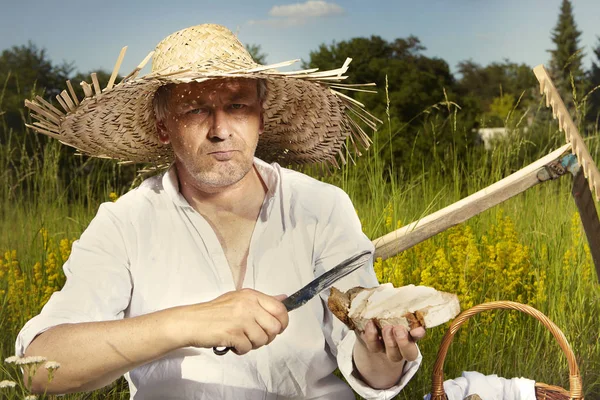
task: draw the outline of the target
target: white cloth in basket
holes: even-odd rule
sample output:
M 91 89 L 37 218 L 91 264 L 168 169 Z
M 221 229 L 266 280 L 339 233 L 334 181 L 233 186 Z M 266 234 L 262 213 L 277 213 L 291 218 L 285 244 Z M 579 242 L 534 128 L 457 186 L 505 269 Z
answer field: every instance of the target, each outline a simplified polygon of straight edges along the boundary
M 524 378 L 517 378 L 507 379 L 499 377 L 496 375 L 484 375 L 475 371 L 464 371 L 461 377 L 444 381 L 444 390 L 449 400 L 462 400 L 471 395 L 476 394 L 480 396 L 482 400 L 536 400 L 535 389 L 535 381 Z M 429 393 L 423 399 L 430 400 L 431 397 Z

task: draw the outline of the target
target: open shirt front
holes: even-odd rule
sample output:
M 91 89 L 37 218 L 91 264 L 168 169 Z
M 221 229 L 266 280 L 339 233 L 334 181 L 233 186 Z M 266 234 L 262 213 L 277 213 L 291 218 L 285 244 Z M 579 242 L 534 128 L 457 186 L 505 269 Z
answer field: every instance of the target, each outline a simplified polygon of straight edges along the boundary
M 36 335 L 58 324 L 114 320 L 137 316 L 172 307 L 210 301 L 226 292 L 235 290 L 231 271 L 217 236 L 207 221 L 191 207 L 179 191 L 175 166 L 163 174 L 148 179 L 114 203 L 104 203 L 87 229 L 74 244 L 71 255 L 64 267 L 67 280 L 63 290 L 54 293 L 39 315 L 30 320 L 18 334 L 15 353 L 20 357 Z M 134 369 L 126 374 L 132 399 L 287 399 L 295 398 L 326 399 L 355 399 L 351 389 L 332 373 L 338 366 L 352 388 L 365 398 L 388 399 L 396 395 L 415 373 L 422 359 L 405 363 L 403 378 L 389 390 L 373 390 L 353 374 L 352 352 L 356 336 L 333 316 L 326 306 L 328 289 L 298 309 L 290 312 L 288 328 L 270 344 L 241 356 L 230 352 L 224 356 L 216 356 L 211 349 L 189 347 L 174 351 L 157 360 Z M 272 295 L 293 293 L 342 261 L 364 250 L 374 251 L 372 243 L 362 232 L 359 219 L 348 196 L 337 187 L 320 182 L 305 175 L 255 158 L 254 164 L 268 188 L 251 240 L 243 286 Z M 337 289 L 346 290 L 355 286 L 372 287 L 378 285 L 371 259 L 368 264 L 336 283 Z

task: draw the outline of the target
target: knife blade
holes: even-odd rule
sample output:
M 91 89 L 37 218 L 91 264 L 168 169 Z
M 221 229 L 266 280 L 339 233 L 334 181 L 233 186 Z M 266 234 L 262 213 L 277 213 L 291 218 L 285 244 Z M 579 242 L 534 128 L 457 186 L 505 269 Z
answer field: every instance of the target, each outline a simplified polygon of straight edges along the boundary
M 330 270 L 316 278 L 308 284 L 282 301 L 288 312 L 290 312 L 302 306 L 322 291 L 328 288 L 337 281 L 364 265 L 370 259 L 371 251 L 365 251 L 345 260 Z M 224 355 L 233 347 L 213 347 L 213 352 L 217 355 Z
M 365 251 L 344 261 L 320 276 L 299 290 L 282 301 L 289 312 L 300 307 L 322 291 L 329 287 L 338 280 L 364 265 L 368 260 L 371 252 Z

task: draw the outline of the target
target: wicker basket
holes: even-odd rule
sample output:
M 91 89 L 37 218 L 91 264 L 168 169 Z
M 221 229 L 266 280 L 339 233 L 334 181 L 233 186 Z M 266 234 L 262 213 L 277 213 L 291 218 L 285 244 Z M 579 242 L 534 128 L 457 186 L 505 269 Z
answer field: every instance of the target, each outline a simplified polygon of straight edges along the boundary
M 535 384 L 536 400 L 583 400 L 582 382 L 574 354 L 563 333 L 552 321 L 541 312 L 530 306 L 519 303 L 507 301 L 494 301 L 475 306 L 463 312 L 454 320 L 443 338 L 434 367 L 433 372 L 431 395 L 431 400 L 443 400 L 447 399 L 446 395 L 443 388 L 443 364 L 449 347 L 458 329 L 471 317 L 483 311 L 498 309 L 505 309 L 521 311 L 534 317 L 542 323 L 554 336 L 567 358 L 570 374 L 570 392 L 560 387 L 538 383 Z

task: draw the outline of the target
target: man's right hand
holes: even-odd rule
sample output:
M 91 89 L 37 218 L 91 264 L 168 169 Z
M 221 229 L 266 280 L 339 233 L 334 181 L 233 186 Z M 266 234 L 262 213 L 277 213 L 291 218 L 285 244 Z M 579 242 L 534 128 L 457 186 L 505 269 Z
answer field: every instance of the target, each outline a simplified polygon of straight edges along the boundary
M 181 313 L 177 313 L 180 319 L 176 325 L 182 329 L 174 333 L 181 335 L 182 347 L 190 346 L 203 348 L 222 347 L 233 347 L 236 354 L 241 355 L 270 343 L 274 340 L 276 336 L 284 331 L 288 325 L 288 312 L 282 301 L 288 296 L 284 295 L 272 296 L 250 289 L 243 289 L 238 291 L 228 292 L 209 302 L 180 307 Z
M 60 394 L 94 390 L 107 385 L 134 368 L 155 360 L 176 349 L 190 346 L 208 348 L 224 346 L 234 347 L 237 354 L 244 354 L 269 343 L 288 326 L 288 313 L 282 302 L 286 295 L 271 296 L 249 289 L 229 292 L 209 302 L 170 308 L 134 317 L 117 320 L 58 325 L 38 335 L 26 349 L 25 356 L 43 356 L 62 365 L 52 382 L 47 381 L 47 372 L 41 367 L 33 378 L 31 388 L 34 393 Z M 26 373 L 24 378 L 27 383 L 29 377 Z

